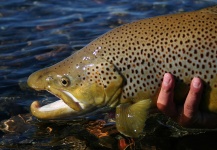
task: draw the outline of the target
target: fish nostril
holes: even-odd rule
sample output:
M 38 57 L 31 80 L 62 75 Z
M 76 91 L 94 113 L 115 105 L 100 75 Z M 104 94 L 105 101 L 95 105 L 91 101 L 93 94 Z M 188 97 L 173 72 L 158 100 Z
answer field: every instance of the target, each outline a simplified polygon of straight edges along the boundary
M 44 76 L 41 75 L 39 75 L 38 79 L 40 79 Z
M 54 79 L 53 78 L 52 76 L 48 76 L 46 79 L 47 82 L 48 80 L 48 82 Z

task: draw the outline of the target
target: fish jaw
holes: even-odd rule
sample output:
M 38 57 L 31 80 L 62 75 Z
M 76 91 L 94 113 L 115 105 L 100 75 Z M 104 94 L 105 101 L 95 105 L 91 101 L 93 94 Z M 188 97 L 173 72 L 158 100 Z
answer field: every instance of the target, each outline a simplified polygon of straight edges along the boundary
M 90 105 L 86 105 L 78 101 L 73 95 L 66 91 L 63 91 L 63 93 L 67 93 L 66 94 L 64 98 L 64 101 L 62 100 L 61 99 L 49 104 L 42 106 L 41 107 L 38 101 L 34 101 L 30 106 L 31 112 L 34 116 L 40 119 L 46 120 L 47 119 L 59 119 L 68 117 L 72 117 L 80 115 L 85 113 L 93 109 L 94 107 Z M 65 103 L 67 98 L 69 102 L 70 100 L 70 104 Z M 76 109 L 71 108 L 73 107 L 76 108 Z M 73 104 L 72 106 L 72 102 L 74 102 Z M 70 107 L 71 105 L 72 107 Z
M 47 119 L 58 119 L 63 118 L 76 116 L 84 113 L 87 112 L 93 108 L 92 106 L 88 104 L 84 104 L 78 100 L 75 96 L 70 93 L 70 92 L 58 89 L 53 88 L 48 86 L 47 91 L 50 93 L 61 99 L 52 103 L 42 106 L 41 107 L 38 101 L 34 101 L 30 106 L 31 112 L 34 116 L 40 119 L 46 120 Z M 37 90 L 45 90 L 40 87 L 32 86 Z
M 57 101 L 47 105 L 45 105 L 41 107 L 38 101 L 34 101 L 30 106 L 31 112 L 34 116 L 40 119 L 55 119 L 69 117 L 73 115 L 77 115 L 78 113 L 78 111 L 76 111 L 71 108 L 67 105 L 61 100 L 59 100 Z
M 66 90 L 64 90 L 60 87 L 62 86 L 58 86 L 54 85 L 59 83 L 55 80 L 61 80 L 60 77 L 59 73 L 53 72 L 55 71 L 50 71 L 49 68 L 45 68 L 35 72 L 30 75 L 27 81 L 28 85 L 32 88 L 38 91 L 45 90 L 46 90 L 57 97 L 64 101 L 64 103 L 65 103 L 74 110 L 77 111 L 81 111 L 82 108 L 80 107 L 79 102 L 71 93 Z
M 52 93 L 54 95 L 59 98 L 67 105 L 75 111 L 79 111 L 78 112 L 82 110 L 82 108 L 80 104 L 81 104 L 83 103 L 79 102 L 79 100 L 69 92 L 63 90 L 57 89 L 50 87 L 49 88 L 48 92 Z

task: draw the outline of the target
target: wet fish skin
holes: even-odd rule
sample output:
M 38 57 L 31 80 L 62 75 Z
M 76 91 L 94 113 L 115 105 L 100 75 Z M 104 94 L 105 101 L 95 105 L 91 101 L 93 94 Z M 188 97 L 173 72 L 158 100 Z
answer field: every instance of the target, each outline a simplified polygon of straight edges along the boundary
M 40 111 L 38 104 L 36 108 L 35 101 L 31 107 L 31 110 L 36 117 L 43 119 L 56 118 L 64 116 L 83 114 L 103 106 L 116 107 L 116 125 L 118 130 L 126 136 L 137 137 L 141 134 L 148 114 L 149 107 L 156 107 L 156 102 L 159 92 L 162 79 L 164 73 L 169 72 L 173 74 L 176 78 L 175 94 L 174 95 L 176 103 L 183 103 L 186 97 L 191 79 L 195 76 L 200 77 L 204 82 L 205 86 L 200 108 L 205 111 L 217 113 L 217 6 L 214 6 L 196 11 L 169 15 L 162 16 L 136 21 L 116 28 L 101 36 L 74 54 L 62 61 L 52 66 L 33 73 L 28 80 L 28 84 L 32 87 L 39 90 L 46 90 L 52 93 L 64 101 L 69 107 L 64 106 L 64 108 L 51 109 L 49 112 L 42 107 Z

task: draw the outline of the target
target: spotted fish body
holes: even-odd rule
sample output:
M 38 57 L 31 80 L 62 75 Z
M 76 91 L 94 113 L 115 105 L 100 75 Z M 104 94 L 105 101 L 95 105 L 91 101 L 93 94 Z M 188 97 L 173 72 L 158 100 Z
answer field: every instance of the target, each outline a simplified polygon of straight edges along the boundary
M 96 50 L 100 46 L 102 50 L 97 53 L 116 66 L 126 78 L 127 82 L 126 86 L 123 87 L 122 100 L 132 97 L 136 100 L 137 95 L 141 92 L 146 92 L 151 95 L 155 94 L 157 89 L 159 89 L 164 72 L 170 72 L 189 85 L 191 78 L 198 76 L 201 78 L 211 86 L 211 88 L 216 88 L 217 84 L 217 36 L 217 10 L 205 9 L 197 12 L 185 13 L 174 15 L 162 16 L 143 20 L 122 26 L 112 31 L 101 37 L 91 44 Z
M 150 106 L 155 107 L 158 94 L 163 75 L 164 73 L 169 72 L 173 74 L 177 79 L 177 83 L 175 89 L 175 102 L 184 102 L 188 90 L 191 79 L 195 76 L 199 76 L 204 81 L 206 86 L 201 107 L 204 110 L 217 113 L 217 6 L 207 8 L 198 11 L 169 15 L 156 17 L 137 21 L 114 29 L 98 38 L 85 47 L 81 50 L 57 64 L 39 71 L 30 76 L 28 82 L 31 87 L 41 90 L 47 90 L 63 100 L 68 106 L 61 107 L 68 111 L 62 114 L 53 109 L 49 111 L 51 115 L 47 115 L 43 112 L 46 106 L 38 111 L 39 104 L 35 102 L 32 106 L 32 111 L 35 116 L 46 119 L 58 117 L 86 112 L 95 107 L 101 107 L 105 106 L 116 107 L 116 117 L 117 129 L 122 133 L 128 136 L 137 137 L 142 131 L 147 115 L 147 111 Z

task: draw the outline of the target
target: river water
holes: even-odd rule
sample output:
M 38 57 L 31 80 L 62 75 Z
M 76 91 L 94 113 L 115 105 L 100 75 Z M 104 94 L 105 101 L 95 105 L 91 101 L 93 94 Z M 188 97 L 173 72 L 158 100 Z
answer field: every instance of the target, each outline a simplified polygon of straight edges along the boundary
M 35 99 L 45 103 L 55 100 L 55 97 L 46 92 L 40 92 L 32 90 L 27 86 L 26 81 L 29 75 L 35 71 L 60 61 L 86 45 L 95 38 L 111 29 L 126 23 L 140 19 L 160 15 L 169 14 L 186 11 L 190 11 L 217 4 L 217 0 L 133 0 L 135 1 L 127 0 L 81 0 L 77 1 L 73 0 L 66 0 L 62 1 L 52 0 L 1 0 L 0 3 L 0 118 L 1 124 L 0 129 L 0 148 L 45 149 L 68 149 L 64 146 L 71 146 L 71 149 L 84 149 L 93 149 L 101 146 L 106 149 L 112 148 L 108 144 L 114 142 L 114 145 L 118 146 L 118 140 L 114 141 L 112 138 L 108 139 L 98 140 L 97 144 L 90 144 L 90 139 L 95 139 L 91 136 L 87 139 L 84 137 L 74 137 L 74 134 L 79 134 L 73 130 L 72 135 L 60 136 L 61 133 L 66 132 L 63 128 L 70 129 L 71 122 L 66 124 L 62 123 L 48 123 L 44 126 L 40 121 L 34 120 L 29 113 L 29 106 Z M 171 143 L 166 146 L 159 141 L 155 142 L 146 136 L 147 145 L 142 148 L 151 149 L 162 149 L 174 147 L 178 148 L 181 142 L 177 140 L 178 135 L 158 133 L 165 139 L 161 141 Z M 6 129 L 4 122 L 8 119 L 16 124 L 9 124 L 14 129 Z M 197 140 L 204 136 L 212 138 L 213 132 L 209 135 L 199 134 L 191 138 Z M 46 131 L 49 129 L 57 129 L 61 128 L 61 132 L 49 133 Z M 64 144 L 62 140 L 67 137 L 73 138 Z M 83 121 L 79 122 L 76 121 L 72 126 L 80 126 Z M 209 143 L 207 145 L 211 150 L 213 145 Z M 27 120 L 32 120 L 31 124 L 26 124 Z M 188 141 L 184 139 L 184 144 Z M 193 148 L 197 143 L 189 148 Z M 53 144 L 44 144 L 49 142 Z

